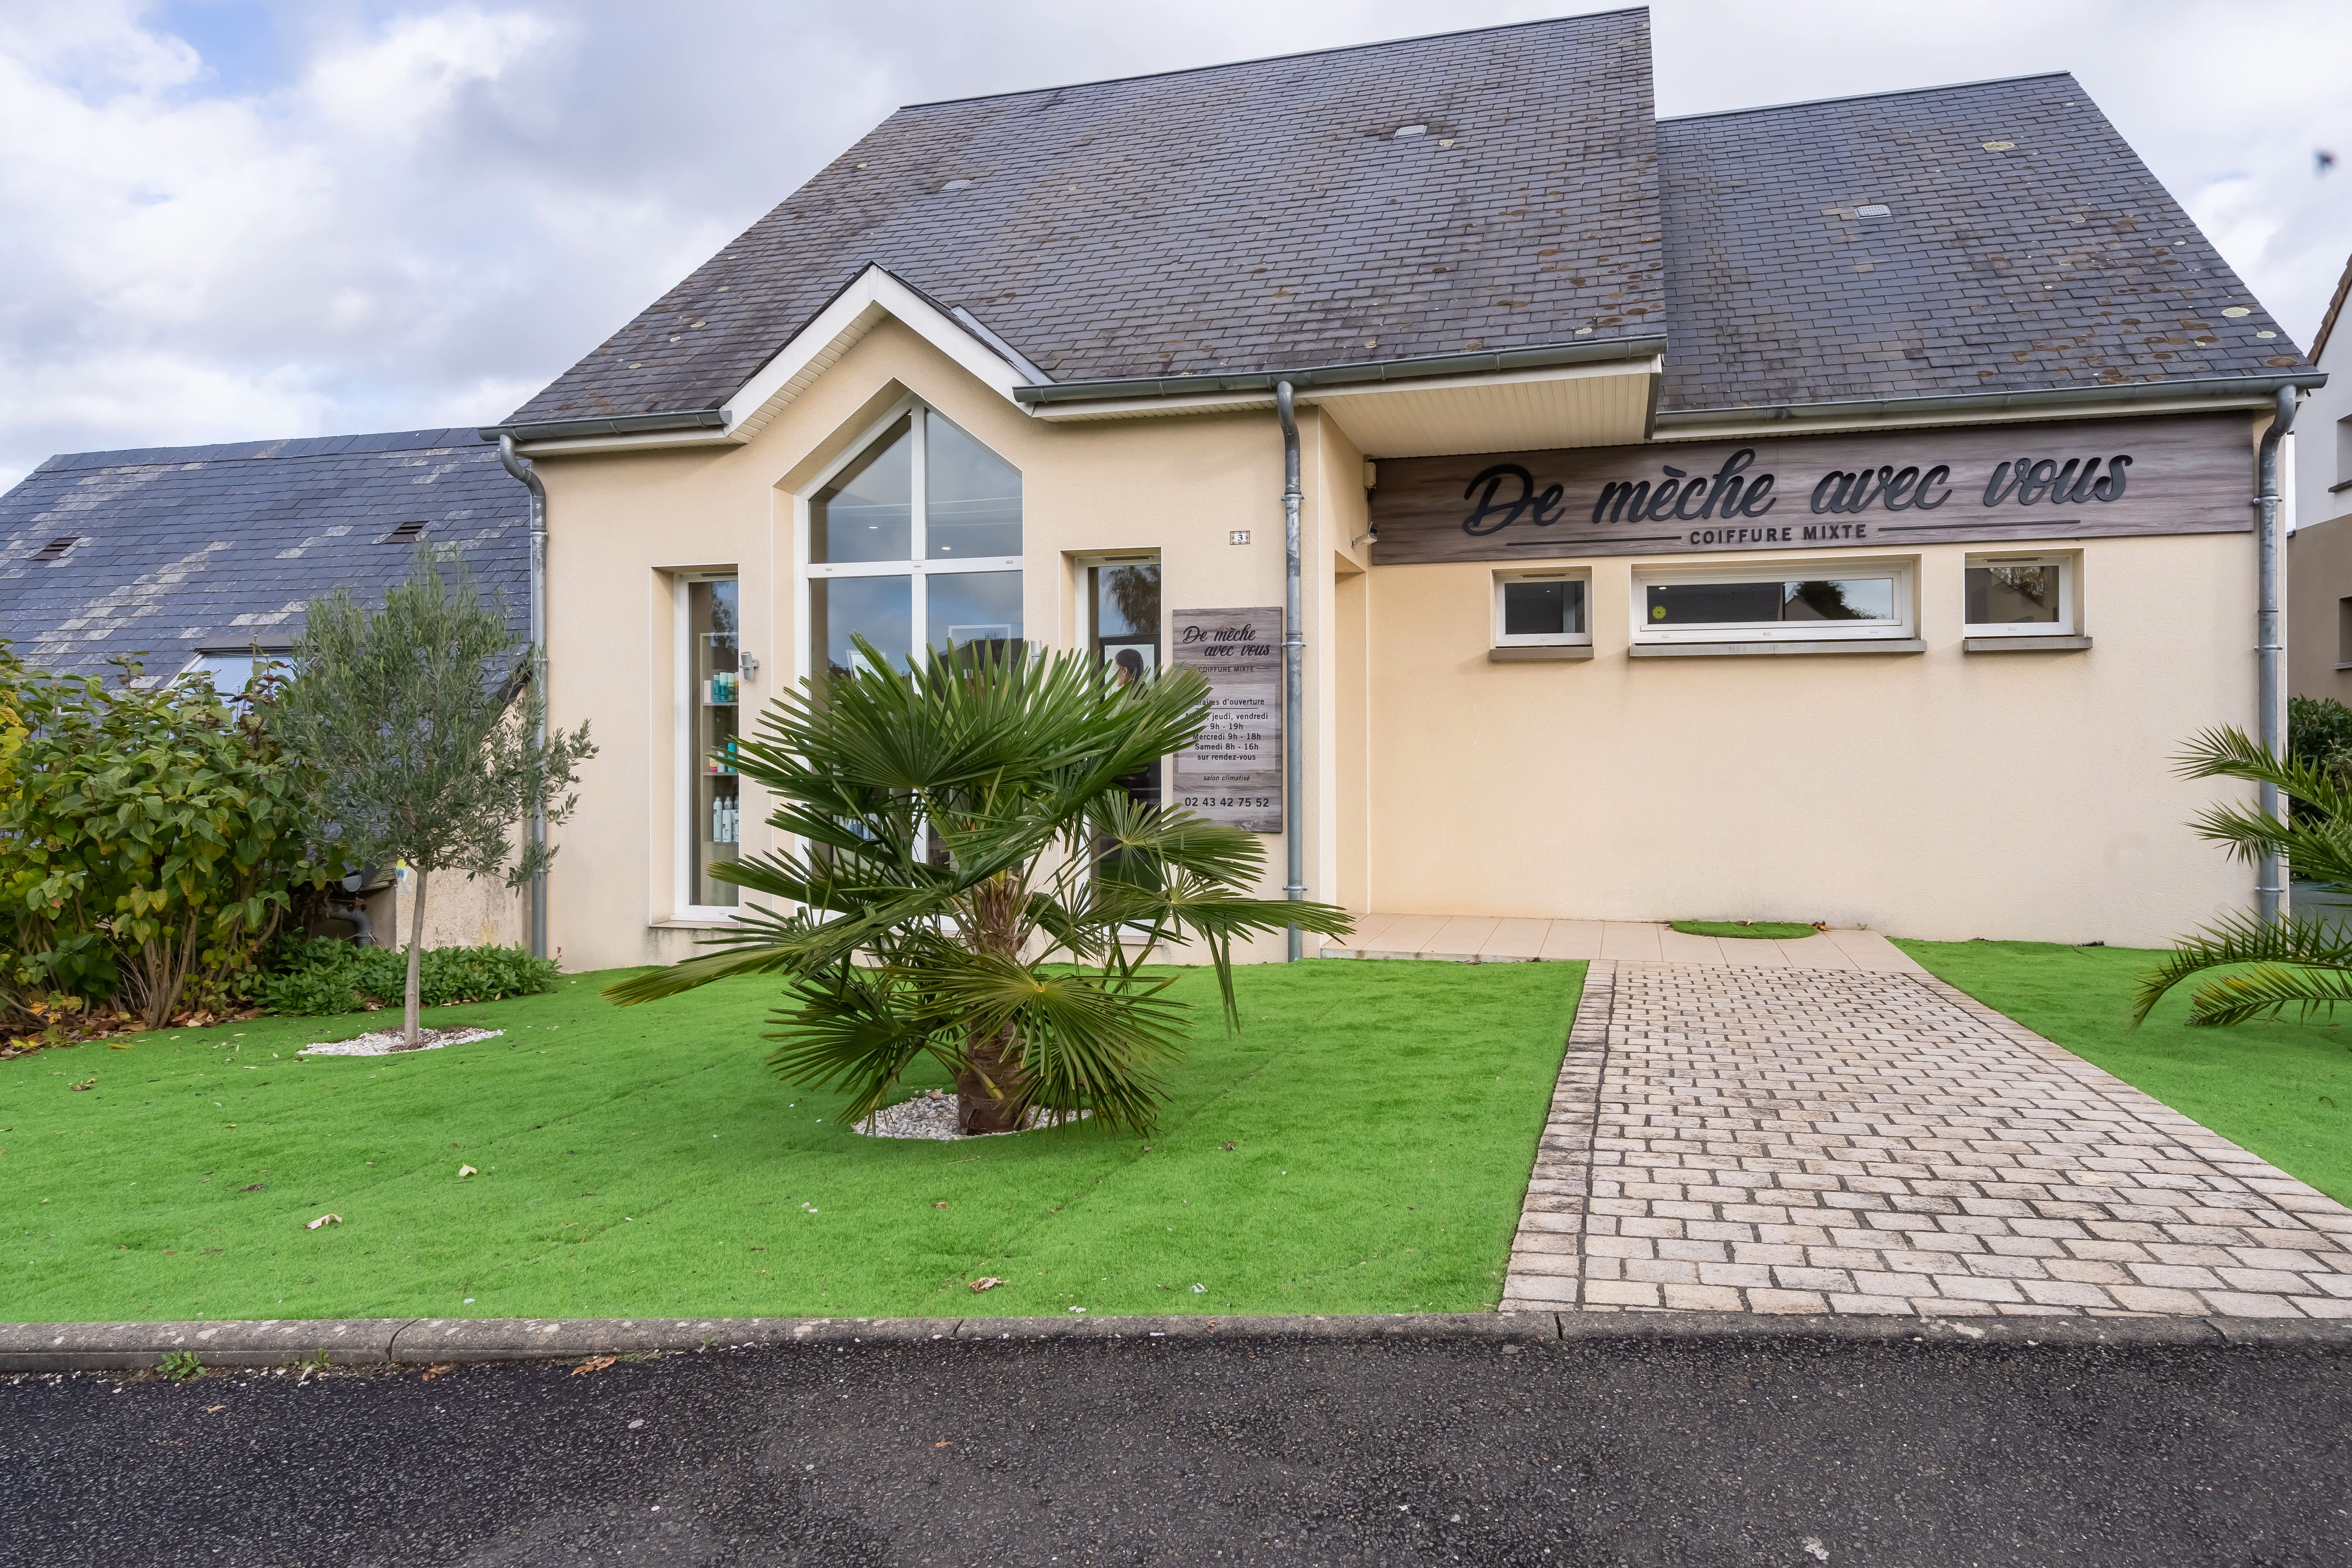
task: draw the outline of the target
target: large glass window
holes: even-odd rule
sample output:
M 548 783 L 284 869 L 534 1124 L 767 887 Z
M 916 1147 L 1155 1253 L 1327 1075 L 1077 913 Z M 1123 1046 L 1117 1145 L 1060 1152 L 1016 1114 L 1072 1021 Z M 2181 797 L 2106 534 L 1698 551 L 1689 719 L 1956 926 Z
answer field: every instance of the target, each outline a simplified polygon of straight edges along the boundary
M 1001 647 L 1024 640 L 1021 477 L 1015 469 L 934 411 L 918 405 L 895 420 L 825 484 L 811 500 L 807 563 L 811 668 L 847 674 L 862 662 L 853 639 L 860 637 L 890 660 L 912 660 L 921 648 L 981 644 Z
M 1661 571 L 1635 575 L 1636 639 L 1654 641 L 1698 641 L 1901 637 L 1910 636 L 1911 613 L 1908 571 L 1901 566 L 1823 566 L 1818 577 L 1790 573 Z
M 1964 567 L 1965 632 L 1969 636 L 2063 636 L 2074 633 L 2072 561 L 2061 555 L 1971 556 Z
M 740 782 L 734 763 L 740 708 L 738 582 L 729 577 L 684 583 L 685 666 L 691 683 L 688 695 L 688 735 L 683 797 L 688 802 L 686 903 L 699 908 L 730 909 L 738 903 L 739 889 L 711 877 L 712 867 L 738 859 L 741 837 Z

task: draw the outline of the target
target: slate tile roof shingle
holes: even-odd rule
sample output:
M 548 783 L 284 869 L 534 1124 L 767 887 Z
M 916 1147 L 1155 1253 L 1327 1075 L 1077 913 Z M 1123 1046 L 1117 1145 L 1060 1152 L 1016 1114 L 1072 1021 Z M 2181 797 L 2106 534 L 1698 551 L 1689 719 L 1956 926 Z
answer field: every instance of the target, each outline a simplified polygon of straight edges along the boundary
M 1632 10 L 1149 77 L 903 108 L 512 416 L 514 424 L 717 407 L 869 263 L 974 316 L 1059 382 L 1216 373 L 1528 347 L 1654 334 L 1664 306 L 1646 13 Z
M 174 675 L 199 649 L 286 647 L 299 628 L 304 603 L 342 585 L 372 604 L 412 565 L 415 544 L 382 541 L 403 522 L 425 521 L 425 540 L 457 551 L 520 636 L 527 630 L 529 496 L 470 428 L 54 456 L 0 499 L 0 632 L 32 666 L 62 674 L 103 674 L 111 657 L 142 656 L 149 676 Z M 61 537 L 79 541 L 54 560 L 35 559 Z
M 1661 121 L 1658 127 L 1665 219 L 1670 353 L 1661 407 L 1668 410 L 1938 395 L 2272 373 L 2307 362 L 2069 74 L 2059 74 Z
M 2306 363 L 2240 282 L 2070 77 L 2050 76 L 1657 122 L 1653 114 L 1647 12 L 1633 9 L 1160 75 L 903 108 L 509 419 L 521 425 L 717 408 L 869 264 L 978 319 L 1058 382 L 1276 370 L 1669 334 L 1668 409 L 2031 389 L 2279 371 Z

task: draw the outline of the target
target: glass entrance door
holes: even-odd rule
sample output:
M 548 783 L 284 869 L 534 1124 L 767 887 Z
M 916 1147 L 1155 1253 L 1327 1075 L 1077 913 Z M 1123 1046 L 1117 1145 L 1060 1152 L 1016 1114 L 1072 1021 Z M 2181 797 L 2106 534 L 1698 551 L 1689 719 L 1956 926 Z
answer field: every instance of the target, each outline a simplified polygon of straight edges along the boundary
M 1160 670 L 1162 616 L 1160 564 L 1155 561 L 1108 563 L 1087 568 L 1092 649 L 1097 660 L 1110 668 L 1122 684 L 1150 679 Z M 1160 767 L 1156 764 L 1121 781 L 1136 801 L 1156 807 L 1160 802 Z

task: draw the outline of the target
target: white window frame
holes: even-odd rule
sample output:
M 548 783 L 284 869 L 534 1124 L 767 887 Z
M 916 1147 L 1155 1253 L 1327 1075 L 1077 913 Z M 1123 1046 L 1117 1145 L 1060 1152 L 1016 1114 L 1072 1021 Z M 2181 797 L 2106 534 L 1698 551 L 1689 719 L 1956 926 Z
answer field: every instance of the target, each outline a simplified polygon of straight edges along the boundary
M 1697 567 L 1665 565 L 1636 567 L 1631 574 L 1632 641 L 1649 644 L 1910 640 L 1918 636 L 1913 562 L 1877 558 L 1828 561 L 1810 559 Z M 1778 582 L 1891 578 L 1898 618 L 1893 621 L 1849 622 L 1827 621 L 1754 623 L 1734 622 L 1654 628 L 1647 620 L 1646 590 L 1651 584 Z
M 1490 636 L 1493 647 L 1589 646 L 1591 642 L 1592 591 L 1590 570 L 1527 568 L 1497 571 L 1493 574 Z M 1585 629 L 1579 632 L 1557 634 L 1506 634 L 1505 584 L 1532 581 L 1570 581 L 1581 584 L 1580 616 Z
M 808 636 L 813 621 L 810 583 L 822 579 L 858 577 L 910 577 L 910 655 L 919 656 L 928 626 L 928 577 L 938 574 L 1013 571 L 1023 572 L 1024 641 L 1038 641 L 1027 632 L 1027 584 L 1024 556 L 976 557 L 951 562 L 926 560 L 927 540 L 928 424 L 932 417 L 956 423 L 918 395 L 909 395 L 898 401 L 794 495 L 794 575 L 797 636 L 793 658 L 797 677 L 804 679 L 815 673 L 816 658 Z M 909 415 L 920 415 L 911 419 L 909 560 L 831 563 L 811 562 L 814 499 L 863 456 L 890 426 Z M 1027 541 L 1027 478 L 1024 475 L 1024 542 Z M 996 450 L 966 429 L 963 433 L 992 454 Z
M 695 722 L 699 702 L 689 606 L 690 588 L 695 584 L 730 581 L 737 582 L 739 626 L 742 609 L 742 579 L 739 570 L 710 570 L 669 573 L 673 595 L 674 735 L 672 779 L 678 796 L 675 804 L 673 919 L 685 921 L 729 922 L 740 918 L 741 905 L 701 905 L 691 902 L 694 855 L 698 816 L 695 746 Z M 738 783 L 739 811 L 745 799 L 745 786 Z M 739 855 L 743 847 L 739 833 Z
M 1971 638 L 2014 637 L 2072 637 L 2079 635 L 2077 580 L 2080 559 L 2072 553 L 2045 552 L 2013 554 L 1985 552 L 1965 555 L 1962 585 L 1962 615 L 1966 615 L 1966 570 L 1997 564 L 2018 565 L 2053 564 L 2060 568 L 2060 616 L 2056 622 L 1964 624 L 1963 636 Z

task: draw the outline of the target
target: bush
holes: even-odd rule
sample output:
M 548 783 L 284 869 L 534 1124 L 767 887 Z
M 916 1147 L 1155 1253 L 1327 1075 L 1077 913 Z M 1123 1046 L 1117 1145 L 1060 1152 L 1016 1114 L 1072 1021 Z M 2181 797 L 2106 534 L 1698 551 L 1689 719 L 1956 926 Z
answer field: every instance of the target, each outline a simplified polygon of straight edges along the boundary
M 299 1016 L 326 1016 L 401 1005 L 405 984 L 405 955 L 403 950 L 356 947 L 331 939 L 320 938 L 283 944 L 260 988 L 263 1004 L 271 1012 Z M 426 950 L 421 957 L 421 1004 L 431 1006 L 490 1001 L 553 990 L 561 968 L 555 962 L 536 959 L 520 946 L 459 946 Z
M 152 1029 L 186 1007 L 219 1010 L 234 1004 L 298 891 L 342 874 L 332 852 L 312 858 L 304 848 L 318 775 L 284 752 L 271 729 L 279 683 L 267 676 L 243 697 L 225 704 L 202 676 L 149 683 L 135 662 L 121 661 L 118 679 L 54 677 L 26 666 L 0 641 L 0 1007 L 20 1016 L 118 1001 Z

